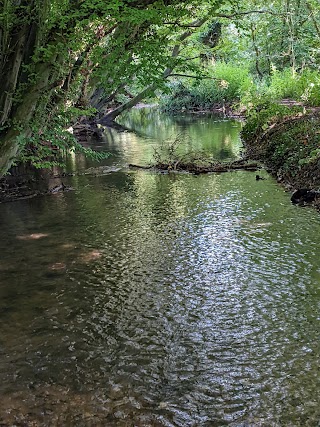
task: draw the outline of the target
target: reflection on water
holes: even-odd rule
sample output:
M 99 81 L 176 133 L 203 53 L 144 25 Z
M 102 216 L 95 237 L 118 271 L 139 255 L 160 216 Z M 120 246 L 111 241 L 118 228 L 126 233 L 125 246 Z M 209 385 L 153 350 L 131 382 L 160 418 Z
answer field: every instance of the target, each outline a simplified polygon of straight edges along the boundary
M 0 424 L 9 425 L 140 426 L 316 426 L 320 418 L 319 341 L 320 273 L 319 265 L 320 221 L 316 212 L 290 205 L 288 195 L 270 179 L 256 182 L 254 173 L 242 172 L 196 176 L 185 174 L 164 175 L 141 171 L 123 171 L 100 177 L 72 176 L 74 192 L 1 205 L 0 314 Z M 144 154 L 128 139 L 128 152 L 123 154 L 123 159 Z M 136 145 L 144 147 L 148 143 L 139 137 Z
M 111 152 L 112 156 L 105 160 L 101 164 L 116 166 L 124 166 L 130 163 L 142 165 L 154 163 L 154 151 L 165 141 L 172 141 L 177 137 L 184 142 L 178 149 L 182 154 L 193 152 L 204 151 L 209 157 L 222 160 L 233 159 L 239 156 L 241 145 L 239 134 L 241 127 L 241 123 L 234 120 L 228 120 L 217 116 L 205 115 L 199 117 L 195 116 L 169 116 L 162 114 L 151 108 L 133 110 L 130 114 L 121 117 L 121 123 L 127 130 L 121 133 L 109 128 L 104 128 L 104 138 L 102 142 L 91 144 L 94 149 Z M 79 170 L 98 165 L 87 159 L 77 156 L 69 159 L 69 170 Z

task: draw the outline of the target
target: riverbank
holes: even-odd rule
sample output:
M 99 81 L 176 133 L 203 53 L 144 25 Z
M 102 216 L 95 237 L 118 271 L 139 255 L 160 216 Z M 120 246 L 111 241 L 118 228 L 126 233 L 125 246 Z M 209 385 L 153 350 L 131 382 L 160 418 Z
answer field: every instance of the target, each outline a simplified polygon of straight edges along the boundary
M 318 109 L 311 109 L 304 112 L 301 106 L 300 109 L 294 108 L 292 110 L 284 109 L 280 106 L 278 113 L 273 115 L 268 113 L 267 109 L 261 110 L 254 116 L 248 119 L 241 133 L 247 156 L 254 160 L 258 160 L 264 163 L 269 172 L 276 178 L 279 183 L 292 192 L 302 188 L 312 190 L 318 191 L 320 187 L 320 115 Z M 313 202 L 319 210 L 320 207 L 320 200 L 319 198 Z
M 49 177 L 48 170 L 40 170 L 30 166 L 21 164 L 11 168 L 8 174 L 0 179 L 0 203 L 10 202 L 21 199 L 27 199 L 46 194 L 48 188 L 48 181 Z
M 200 106 L 202 105 L 196 106 L 183 107 L 178 110 L 175 109 L 161 108 L 162 111 L 171 115 L 178 115 L 182 113 L 186 113 L 196 115 L 208 114 L 212 114 L 221 115 L 221 117 L 228 118 L 232 119 L 232 118 L 240 120 L 245 120 L 246 110 L 244 107 L 240 108 L 235 108 L 234 102 L 218 102 L 206 107 Z

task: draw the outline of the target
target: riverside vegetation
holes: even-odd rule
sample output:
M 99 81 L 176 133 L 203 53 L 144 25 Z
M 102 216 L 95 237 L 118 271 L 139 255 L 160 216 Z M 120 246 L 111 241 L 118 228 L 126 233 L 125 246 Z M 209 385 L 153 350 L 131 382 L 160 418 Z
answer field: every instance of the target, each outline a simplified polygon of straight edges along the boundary
M 318 72 L 307 70 L 300 73 L 293 73 L 291 69 L 286 69 L 280 72 L 275 69 L 267 81 L 253 81 L 247 69 L 240 70 L 233 64 L 218 63 L 215 67 L 217 71 L 216 75 L 220 75 L 220 71 L 225 70 L 225 75 L 229 76 L 228 80 L 215 81 L 210 87 L 206 81 L 197 85 L 193 84 L 189 86 L 178 84 L 173 91 L 173 95 L 165 97 L 161 108 L 174 114 L 179 111 L 187 111 L 200 112 L 210 110 L 217 110 L 228 116 L 243 116 L 245 124 L 241 134 L 244 145 L 245 158 L 263 162 L 271 174 L 288 189 L 292 191 L 303 188 L 315 192 L 316 196 L 314 201 L 316 206 L 320 206 L 318 194 L 320 187 L 320 119 L 319 76 Z

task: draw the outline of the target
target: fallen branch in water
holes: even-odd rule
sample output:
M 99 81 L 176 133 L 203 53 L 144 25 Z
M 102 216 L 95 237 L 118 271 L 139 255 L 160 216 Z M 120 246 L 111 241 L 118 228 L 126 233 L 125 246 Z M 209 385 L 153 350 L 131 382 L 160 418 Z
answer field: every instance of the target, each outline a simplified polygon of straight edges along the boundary
M 153 169 L 161 171 L 165 171 L 169 172 L 178 171 L 182 172 L 183 171 L 196 174 L 201 174 L 214 172 L 218 173 L 227 172 L 238 170 L 254 171 L 258 170 L 260 166 L 257 162 L 249 162 L 243 159 L 230 162 L 217 162 L 213 164 L 209 165 L 201 166 L 191 162 L 160 163 L 158 163 L 153 166 L 145 166 L 130 164 L 129 165 L 130 168 L 146 169 Z
M 153 166 L 149 166 L 151 165 L 147 166 L 137 165 L 133 164 L 129 164 L 128 167 L 131 168 L 146 169 L 150 169 L 155 167 Z

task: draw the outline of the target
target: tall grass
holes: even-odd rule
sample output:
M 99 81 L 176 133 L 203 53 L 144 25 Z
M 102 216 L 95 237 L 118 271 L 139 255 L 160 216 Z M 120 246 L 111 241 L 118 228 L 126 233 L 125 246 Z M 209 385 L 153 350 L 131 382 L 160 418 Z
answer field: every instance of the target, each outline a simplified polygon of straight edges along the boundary
M 271 98 L 277 100 L 285 98 L 290 98 L 304 102 L 310 105 L 320 105 L 320 75 L 317 71 L 304 69 L 301 73 L 293 73 L 292 69 L 288 68 L 281 71 L 274 70 L 271 76 L 271 82 L 268 91 Z

